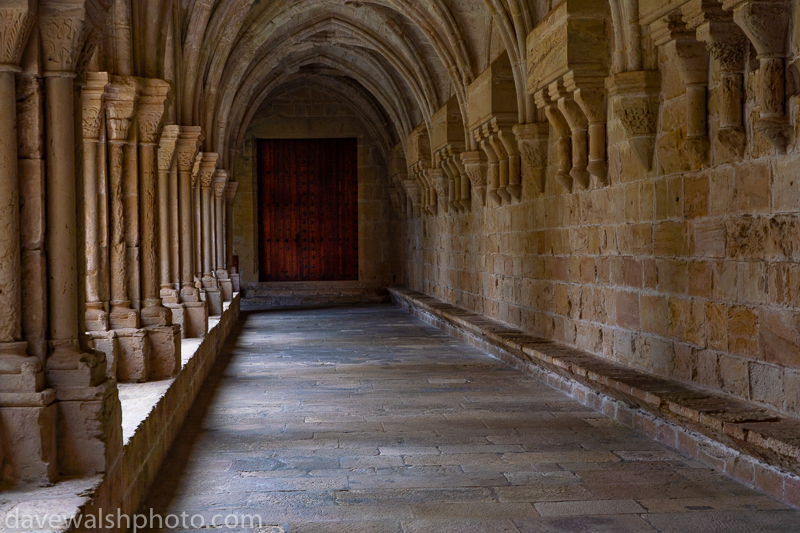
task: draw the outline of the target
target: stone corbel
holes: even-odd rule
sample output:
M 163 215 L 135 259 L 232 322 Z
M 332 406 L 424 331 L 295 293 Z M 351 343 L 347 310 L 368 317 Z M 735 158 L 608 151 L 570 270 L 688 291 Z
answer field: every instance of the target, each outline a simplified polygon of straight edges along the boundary
M 548 121 L 555 131 L 557 138 L 557 151 L 558 161 L 556 179 L 569 193 L 573 188 L 573 179 L 571 175 L 572 163 L 572 132 L 570 127 L 557 105 L 550 96 L 547 89 L 543 89 L 535 93 L 535 101 L 538 107 L 544 110 Z
M 651 170 L 653 166 L 653 156 L 656 142 L 659 107 L 660 81 L 660 71 L 632 71 L 615 74 L 608 78 L 606 83 L 612 102 L 612 108 L 615 116 L 620 120 L 626 133 L 627 139 L 632 150 L 639 160 L 645 170 Z
M 471 211 L 472 202 L 470 187 L 470 181 L 463 164 L 461 156 L 462 152 L 456 152 L 451 149 L 448 152 L 447 163 L 454 178 L 455 186 L 455 198 L 454 202 L 459 212 L 464 213 Z
M 607 142 L 607 97 L 603 78 L 579 78 L 572 71 L 563 77 L 568 91 L 572 91 L 573 97 L 588 121 L 588 162 L 587 169 L 590 175 L 595 177 L 598 183 L 604 186 L 608 184 L 608 165 L 606 152 Z
M 483 151 L 472 151 L 468 152 L 462 152 L 460 155 L 464 170 L 464 174 L 470 182 L 473 191 L 480 206 L 486 206 L 487 170 L 487 159 Z
M 537 191 L 542 194 L 545 190 L 546 175 L 548 162 L 548 154 L 549 124 L 544 122 L 515 125 L 513 129 L 521 156 L 523 173 L 527 179 L 534 183 Z
M 698 40 L 704 43 L 709 53 L 719 65 L 720 85 L 718 93 L 719 109 L 719 122 L 716 140 L 730 152 L 742 158 L 746 144 L 746 136 L 743 121 L 743 88 L 744 56 L 748 43 L 746 35 L 736 24 L 731 13 L 723 10 L 721 5 L 715 0 L 692 0 L 682 6 L 683 17 L 688 28 L 695 31 Z
M 432 216 L 437 216 L 439 213 L 439 199 L 447 199 L 447 185 L 448 179 L 443 169 L 441 167 L 436 169 L 428 170 L 426 171 L 428 180 L 431 184 L 430 191 L 430 207 L 429 211 Z M 445 204 L 445 213 L 447 212 Z
M 490 123 L 490 127 L 494 134 L 493 139 L 497 139 L 502 146 L 497 146 L 496 151 L 500 152 L 502 150 L 505 154 L 505 160 L 506 168 L 501 168 L 501 183 L 504 187 L 505 191 L 504 200 L 509 201 L 520 201 L 522 197 L 521 170 L 521 159 L 516 138 L 513 134 L 513 128 L 517 122 L 517 117 L 509 117 L 504 120 L 495 117 Z
M 681 18 L 680 10 L 673 12 L 653 22 L 650 26 L 654 43 L 664 51 L 668 59 L 676 64 L 686 89 L 686 144 L 687 154 L 694 168 L 699 168 L 708 161 L 709 147 L 707 121 L 707 97 L 709 56 L 704 44 L 697 40 L 695 32 L 689 30 Z
M 486 206 L 498 206 L 502 205 L 502 198 L 498 191 L 500 185 L 499 168 L 500 156 L 496 153 L 490 138 L 486 136 L 479 130 L 475 132 L 476 141 L 486 156 L 487 163 L 486 180 Z
M 420 187 L 416 179 L 407 179 L 402 182 L 406 192 L 407 202 L 407 211 L 408 215 L 420 216 L 421 208 L 421 192 Z
M 590 175 L 588 171 L 588 120 L 582 110 L 564 84 L 563 80 L 559 80 L 550 84 L 549 93 L 553 100 L 557 100 L 558 108 L 565 119 L 571 131 L 572 159 L 572 167 L 570 174 L 573 180 L 573 184 L 576 183 L 586 190 L 590 185 Z
M 789 0 L 722 0 L 723 9 L 733 12 L 733 19 L 751 41 L 757 52 L 760 65 L 756 91 L 756 104 L 759 109 L 759 117 L 755 123 L 755 130 L 762 134 L 780 153 L 785 153 L 791 132 L 791 128 L 785 110 L 786 86 L 785 60 L 788 29 L 792 15 Z

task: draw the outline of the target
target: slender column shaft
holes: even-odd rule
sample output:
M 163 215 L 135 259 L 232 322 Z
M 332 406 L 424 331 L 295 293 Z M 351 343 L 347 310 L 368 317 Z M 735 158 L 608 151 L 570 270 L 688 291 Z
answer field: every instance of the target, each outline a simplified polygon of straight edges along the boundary
M 110 259 L 111 291 L 112 306 L 129 306 L 130 302 L 128 298 L 126 283 L 127 269 L 126 247 L 124 225 L 123 186 L 124 142 L 112 140 L 109 144 L 109 160 L 110 173 L 109 180 L 111 233 L 110 238 Z
M 86 296 L 87 304 L 100 304 L 99 274 L 100 266 L 98 215 L 98 191 L 97 164 L 98 141 L 94 139 L 84 139 L 84 184 L 86 259 Z
M 193 228 L 194 236 L 194 272 L 198 277 L 202 277 L 203 269 L 203 249 L 202 226 L 202 212 L 201 185 L 197 183 L 193 192 L 193 202 L 194 224 Z
M 202 217 L 202 222 L 203 268 L 202 272 L 209 275 L 213 272 L 212 257 L 212 238 L 211 201 L 211 191 L 210 187 L 201 186 Z
M 161 289 L 172 289 L 170 282 L 172 270 L 171 264 L 172 260 L 171 240 L 172 230 L 172 217 L 170 213 L 170 203 L 172 203 L 172 198 L 170 192 L 170 170 L 159 169 L 158 178 L 159 241 L 160 269 L 160 283 Z
M 210 219 L 208 223 L 210 227 L 209 240 L 206 244 L 209 248 L 208 253 L 210 257 L 211 269 L 207 272 L 216 272 L 217 268 L 217 234 L 216 230 L 217 226 L 217 213 L 214 201 L 214 192 L 212 188 L 209 200 L 209 207 Z
M 0 73 L 0 139 L 7 140 L 0 143 L 0 225 L 3 229 L 0 233 L 0 344 L 21 341 L 21 273 L 19 228 L 19 189 L 17 163 L 15 73 L 4 71 Z
M 145 302 L 159 300 L 159 251 L 157 238 L 159 221 L 157 215 L 156 200 L 156 155 L 157 146 L 153 143 L 139 143 L 140 212 L 140 229 L 142 288 L 142 296 Z
M 182 169 L 179 174 L 180 198 L 179 196 L 180 218 L 180 230 L 181 270 L 180 280 L 182 288 L 190 288 L 194 286 L 193 227 L 193 223 L 191 174 L 191 170 L 185 171 Z
M 45 87 L 47 102 L 46 124 L 47 180 L 48 199 L 47 203 L 48 259 L 48 279 L 50 303 L 49 310 L 50 341 L 75 341 L 79 339 L 78 323 L 77 232 L 76 188 L 75 167 L 73 77 L 48 76 L 45 80 Z
M 102 302 L 109 303 L 110 299 L 110 276 L 109 253 L 109 222 L 108 163 L 108 147 L 105 129 L 105 119 L 101 120 L 100 137 L 97 156 L 98 200 L 98 237 L 99 259 L 100 263 L 98 276 L 100 281 L 100 297 Z
M 182 208 L 179 204 L 180 194 L 179 195 L 180 182 L 177 157 L 170 171 L 169 188 L 170 232 L 170 239 L 169 243 L 171 256 L 170 267 L 170 282 L 173 288 L 180 289 L 181 283 L 181 241 L 185 235 L 181 229 L 181 218 Z
M 217 269 L 223 269 L 225 264 L 224 249 L 224 200 L 222 192 L 221 194 L 215 194 L 215 215 L 216 227 L 215 231 L 216 253 L 216 265 Z

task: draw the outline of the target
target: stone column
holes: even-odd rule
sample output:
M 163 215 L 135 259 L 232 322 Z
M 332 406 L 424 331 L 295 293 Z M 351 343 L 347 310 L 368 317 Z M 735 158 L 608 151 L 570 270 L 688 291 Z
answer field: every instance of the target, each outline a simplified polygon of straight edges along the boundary
M 171 325 L 171 314 L 162 304 L 160 296 L 159 220 L 157 207 L 159 200 L 156 184 L 158 141 L 161 133 L 165 102 L 170 89 L 169 83 L 159 80 L 142 80 L 137 117 L 139 132 L 139 202 L 142 296 L 141 323 L 143 327 Z
M 196 210 L 200 215 L 200 242 L 202 249 L 202 286 L 206 296 L 206 302 L 211 316 L 220 316 L 222 312 L 222 298 L 217 280 L 214 276 L 213 222 L 212 211 L 212 183 L 215 175 L 219 157 L 217 153 L 204 153 L 199 172 L 199 179 L 201 203 Z
M 57 474 L 55 430 L 56 413 L 54 404 L 55 392 L 45 388 L 42 363 L 35 357 L 29 356 L 22 335 L 22 309 L 19 194 L 17 136 L 16 73 L 20 71 L 21 51 L 27 41 L 35 16 L 26 2 L 5 2 L 0 9 L 0 34 L 11 38 L 0 43 L 0 228 L 0 347 L 0 422 L 4 438 L 3 460 L 5 464 L 0 474 L 3 480 L 47 483 L 53 481 Z
M 219 284 L 223 301 L 231 301 L 233 294 L 231 279 L 227 271 L 224 267 L 225 263 L 225 217 L 224 213 L 225 207 L 225 196 L 228 180 L 228 173 L 224 170 L 218 170 L 213 180 L 214 196 L 215 227 L 214 229 L 216 253 L 216 269 L 215 274 Z
M 173 195 L 172 171 L 177 172 L 177 162 L 174 156 L 177 139 L 180 132 L 180 127 L 175 125 L 169 125 L 164 127 L 160 140 L 158 152 L 158 182 L 157 193 L 158 197 L 160 276 L 160 295 L 164 303 L 179 303 L 179 294 L 173 282 L 175 269 L 173 243 L 178 241 L 173 238 L 173 234 L 177 234 L 174 220 L 178 215 L 178 208 L 176 204 L 177 194 Z M 177 182 L 175 188 L 177 192 Z
M 59 424 L 57 433 L 59 473 L 65 476 L 89 476 L 105 472 L 121 455 L 121 411 L 115 383 L 106 378 L 106 358 L 98 352 L 83 350 L 79 340 L 77 247 L 78 249 L 75 156 L 75 120 L 73 87 L 78 54 L 81 48 L 86 16 L 82 5 L 70 4 L 66 6 L 48 2 L 40 5 L 40 34 L 42 44 L 46 97 L 47 222 L 50 356 L 47 362 L 47 379 L 56 391 Z
M 202 203 L 199 165 L 196 165 L 192 177 L 192 197 L 193 225 L 192 232 L 194 244 L 193 249 L 193 271 L 195 284 L 200 291 L 202 287 L 201 281 L 203 270 L 203 256 L 202 225 Z M 202 161 L 202 154 L 198 156 L 199 161 Z
M 232 289 L 235 293 L 240 291 L 238 267 L 234 265 L 234 250 L 233 245 L 234 223 L 234 204 L 239 184 L 233 181 L 227 183 L 226 194 L 225 221 L 226 230 L 225 234 L 226 250 L 226 263 L 232 283 Z
M 135 87 L 119 77 L 114 76 L 107 92 L 105 103 L 108 141 L 109 193 L 109 213 L 110 235 L 109 244 L 111 299 L 110 325 L 112 329 L 136 328 L 139 326 L 138 315 L 131 307 L 128 290 L 128 271 L 127 248 L 125 232 L 126 227 L 123 184 L 125 168 L 125 150 L 129 133 L 130 124 L 134 111 Z
M 206 333 L 208 326 L 208 308 L 201 299 L 200 293 L 194 283 L 194 250 L 193 227 L 194 214 L 192 202 L 193 174 L 199 143 L 202 137 L 200 127 L 181 127 L 176 149 L 177 154 L 179 178 L 179 199 L 180 225 L 175 229 L 179 235 L 180 247 L 180 280 L 181 286 L 180 295 L 183 306 L 183 337 L 188 338 L 202 337 Z M 175 317 L 175 308 L 172 315 Z
M 90 72 L 86 74 L 87 84 L 82 91 L 83 118 L 84 198 L 86 273 L 86 327 L 88 331 L 108 331 L 108 316 L 103 306 L 100 290 L 101 257 L 100 253 L 99 180 L 99 166 L 98 153 L 103 110 L 103 95 L 109 80 L 108 73 Z

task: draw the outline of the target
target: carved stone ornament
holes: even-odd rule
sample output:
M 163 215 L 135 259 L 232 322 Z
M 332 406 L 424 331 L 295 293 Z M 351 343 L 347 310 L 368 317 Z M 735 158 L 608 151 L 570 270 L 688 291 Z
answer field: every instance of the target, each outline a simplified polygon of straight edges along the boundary
M 233 205 L 235 200 L 239 185 L 239 183 L 234 181 L 228 181 L 226 189 L 226 203 L 229 205 Z
M 198 152 L 199 142 L 202 140 L 201 127 L 189 127 L 181 126 L 176 147 L 178 160 L 179 172 L 193 173 Z
M 180 132 L 180 127 L 176 125 L 168 125 L 163 128 L 159 143 L 158 156 L 158 163 L 159 171 L 166 172 L 170 171 L 174 157 L 178 136 Z
M 134 85 L 129 82 L 126 78 L 122 77 L 113 76 L 111 80 L 111 84 L 107 86 L 105 96 L 106 122 L 108 137 L 110 141 L 119 142 L 125 142 L 128 138 L 128 133 L 130 125 L 134 112 L 134 106 L 136 90 Z
M 222 198 L 226 191 L 227 185 L 229 178 L 227 171 L 221 169 L 217 170 L 214 176 L 213 181 L 214 194 L 216 198 Z
M 82 117 L 83 137 L 87 140 L 99 140 L 102 121 L 103 102 L 103 98 L 109 79 L 108 73 L 100 72 L 92 72 L 87 74 L 87 84 L 81 92 L 83 112 Z
M 219 159 L 219 155 L 215 153 L 202 153 L 202 161 L 200 162 L 199 177 L 201 187 L 205 189 L 211 187 L 212 181 L 215 175 Z
M 630 146 L 642 165 L 647 170 L 651 170 L 653 166 L 653 157 L 656 140 L 659 109 L 660 75 L 659 71 L 634 71 L 616 74 L 607 80 L 607 84 L 613 103 L 614 114 L 621 122 L 625 130 Z
M 166 104 L 170 89 L 170 85 L 165 81 L 154 79 L 139 79 L 139 89 L 140 93 L 137 103 L 138 111 L 137 115 L 139 131 L 139 138 L 140 142 L 149 144 L 156 143 L 160 134 Z
M 522 160 L 522 169 L 524 177 L 533 182 L 538 192 L 543 193 L 545 189 L 546 168 L 548 164 L 548 153 L 549 123 L 532 123 L 515 126 L 513 130 L 517 140 Z
M 89 29 L 83 4 L 63 4 L 56 2 L 47 2 L 40 10 L 40 34 L 45 73 L 74 73 L 77 68 L 78 58 L 82 50 Z
M 0 70 L 18 70 L 23 50 L 35 21 L 35 17 L 28 8 L 29 1 L 6 1 L 0 8 Z

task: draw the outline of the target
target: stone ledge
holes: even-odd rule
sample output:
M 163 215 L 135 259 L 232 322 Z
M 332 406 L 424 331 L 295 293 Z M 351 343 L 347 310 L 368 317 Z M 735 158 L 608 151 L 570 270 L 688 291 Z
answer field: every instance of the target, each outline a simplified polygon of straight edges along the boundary
M 134 384 L 118 384 L 122 413 L 123 451 L 105 475 L 85 479 L 61 481 L 50 487 L 21 486 L 2 493 L 0 500 L 0 531 L 4 531 L 5 520 L 9 513 L 16 512 L 20 515 L 56 515 L 66 520 L 92 515 L 116 513 L 118 508 L 123 515 L 133 515 L 149 492 L 151 484 L 180 429 L 211 368 L 238 320 L 240 304 L 239 294 L 234 294 L 233 302 L 224 304 L 223 315 L 209 318 L 209 332 L 201 339 L 183 339 L 181 343 L 182 359 L 181 369 L 176 379 Z M 51 532 L 82 531 L 86 529 L 71 527 L 50 527 L 47 523 L 44 528 L 24 529 L 24 531 Z M 115 530 L 103 527 L 108 533 Z
M 351 305 L 371 303 L 388 303 L 390 296 L 385 288 L 366 285 L 356 281 L 346 281 L 342 282 L 288 282 L 246 283 L 242 284 L 242 305 L 244 309 L 280 309 L 305 308 L 340 305 Z
M 728 396 L 644 373 L 561 344 L 532 336 L 488 318 L 459 308 L 413 290 L 405 289 L 389 289 L 396 303 L 422 319 L 519 368 L 566 392 L 586 405 L 599 410 L 623 424 L 642 431 L 653 438 L 738 480 L 796 507 L 800 504 L 800 421 Z

